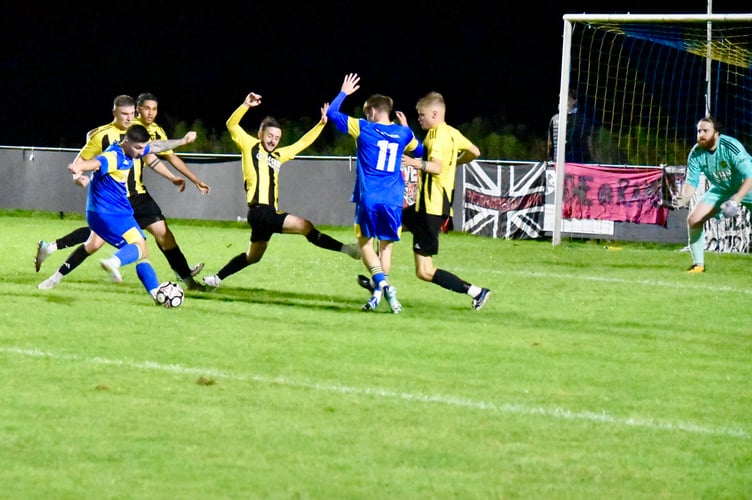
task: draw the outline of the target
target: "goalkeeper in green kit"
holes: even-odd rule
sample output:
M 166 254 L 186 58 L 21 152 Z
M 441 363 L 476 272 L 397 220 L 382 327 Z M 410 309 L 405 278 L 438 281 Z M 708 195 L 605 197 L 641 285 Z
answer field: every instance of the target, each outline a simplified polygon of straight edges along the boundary
M 687 216 L 689 248 L 693 263 L 688 273 L 702 273 L 705 269 L 704 261 L 705 239 L 704 225 L 711 217 L 722 215 L 728 217 L 732 217 L 738 214 L 742 204 L 752 212 L 752 158 L 741 143 L 733 137 L 722 134 L 720 124 L 715 118 L 708 116 L 700 119 L 697 124 L 697 142 L 688 155 L 686 179 L 681 194 L 673 200 L 673 206 L 679 208 L 687 205 L 694 194 L 700 181 L 700 174 L 704 175 L 711 185 Z

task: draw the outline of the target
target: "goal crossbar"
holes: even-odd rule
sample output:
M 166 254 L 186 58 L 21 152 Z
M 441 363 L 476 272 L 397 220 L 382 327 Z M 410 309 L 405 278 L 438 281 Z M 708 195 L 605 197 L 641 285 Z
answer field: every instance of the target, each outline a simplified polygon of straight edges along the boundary
M 565 14 L 563 17 L 564 21 L 577 22 L 717 22 L 737 22 L 752 21 L 752 13 L 745 13 L 743 14 Z

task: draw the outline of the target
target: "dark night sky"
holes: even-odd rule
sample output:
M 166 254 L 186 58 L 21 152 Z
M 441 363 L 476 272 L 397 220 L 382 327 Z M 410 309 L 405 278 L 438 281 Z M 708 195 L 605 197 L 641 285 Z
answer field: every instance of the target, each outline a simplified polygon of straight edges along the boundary
M 346 101 L 346 106 L 358 106 L 373 92 L 393 96 L 396 108 L 413 117 L 415 101 L 431 89 L 444 93 L 448 107 L 447 122 L 458 125 L 477 116 L 503 119 L 505 123 L 524 124 L 543 135 L 548 120 L 557 107 L 563 21 L 563 13 L 706 13 L 708 2 L 695 0 L 576 1 L 577 0 L 517 2 L 447 2 L 312 2 L 301 8 L 288 2 L 250 2 L 241 8 L 208 3 L 199 11 L 183 3 L 167 6 L 146 4 L 146 10 L 129 13 L 128 7 L 142 4 L 125 2 L 105 11 L 59 6 L 44 10 L 36 4 L 4 10 L 0 28 L 0 84 L 4 101 L 0 145 L 77 148 L 83 144 L 87 130 L 110 121 L 112 97 L 149 91 L 160 97 L 160 122 L 169 130 L 169 120 L 202 121 L 207 129 L 223 132 L 225 120 L 251 90 L 263 95 L 264 103 L 255 112 L 259 120 L 268 113 L 282 119 L 317 118 L 321 104 L 334 98 L 346 72 L 361 74 L 361 90 Z M 712 2 L 714 13 L 746 12 L 729 0 Z

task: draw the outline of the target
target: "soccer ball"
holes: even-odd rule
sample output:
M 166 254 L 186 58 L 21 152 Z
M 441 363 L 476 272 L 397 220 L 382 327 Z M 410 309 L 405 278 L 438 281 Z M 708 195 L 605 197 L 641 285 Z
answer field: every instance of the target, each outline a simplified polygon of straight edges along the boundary
M 177 282 L 167 281 L 160 284 L 156 292 L 156 299 L 157 303 L 167 308 L 179 307 L 183 303 L 184 297 L 184 292 L 182 288 Z

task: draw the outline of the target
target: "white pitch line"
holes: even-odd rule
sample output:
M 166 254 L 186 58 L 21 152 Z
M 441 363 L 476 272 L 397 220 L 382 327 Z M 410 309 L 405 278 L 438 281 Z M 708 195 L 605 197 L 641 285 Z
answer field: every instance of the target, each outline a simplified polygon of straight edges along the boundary
M 234 373 L 208 368 L 198 368 L 172 364 L 164 364 L 151 361 L 135 361 L 111 359 L 99 357 L 87 358 L 76 355 L 54 353 L 37 349 L 28 349 L 13 347 L 0 347 L 0 352 L 10 354 L 93 364 L 119 366 L 135 369 L 145 369 L 182 374 L 208 376 L 230 380 L 245 381 L 310 389 L 317 391 L 370 396 L 423 403 L 427 403 L 520 415 L 545 416 L 559 419 L 589 421 L 627 427 L 636 427 L 654 430 L 681 431 L 696 434 L 718 435 L 739 438 L 750 438 L 750 433 L 742 429 L 727 427 L 710 427 L 684 422 L 671 422 L 639 417 L 622 418 L 609 415 L 604 412 L 575 412 L 557 407 L 549 408 L 524 406 L 519 404 L 486 402 L 450 396 L 407 393 L 375 388 L 364 388 L 335 384 L 326 384 L 304 381 L 295 381 L 282 376 L 274 376 Z
M 730 292 L 746 294 L 752 294 L 752 289 L 748 288 L 734 287 L 724 285 L 720 286 L 710 285 L 703 283 L 693 283 L 670 281 L 640 279 L 636 280 L 632 279 L 614 278 L 606 276 L 589 276 L 581 274 L 550 273 L 544 272 L 513 271 L 510 273 L 526 276 L 569 280 L 571 279 L 622 284 L 633 284 L 651 287 L 658 287 L 690 289 L 711 291 L 714 292 Z
M 500 276 L 509 275 L 577 281 L 586 281 L 654 287 L 676 288 L 707 291 L 717 293 L 736 293 L 748 295 L 752 295 L 752 288 L 746 287 L 735 287 L 724 285 L 710 285 L 702 282 L 692 283 L 684 281 L 669 281 L 646 279 L 637 279 L 617 278 L 600 275 L 588 275 L 584 273 L 555 273 L 543 271 L 531 271 L 500 268 L 486 269 L 484 273 Z M 472 271 L 459 266 L 454 268 L 460 275 L 464 271 Z M 412 268 L 404 267 L 405 271 L 412 272 Z

